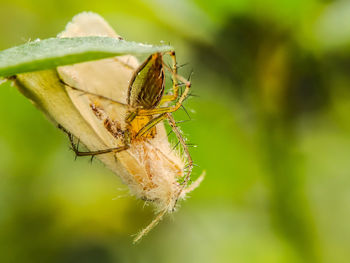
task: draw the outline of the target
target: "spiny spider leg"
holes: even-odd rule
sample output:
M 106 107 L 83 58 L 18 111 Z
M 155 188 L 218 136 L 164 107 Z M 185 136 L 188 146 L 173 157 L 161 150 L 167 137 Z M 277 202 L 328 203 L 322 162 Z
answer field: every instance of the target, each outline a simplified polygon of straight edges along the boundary
M 186 174 L 182 183 L 181 182 L 182 186 L 178 192 L 177 198 L 175 201 L 173 209 L 181 195 L 182 194 L 187 194 L 197 188 L 204 179 L 206 173 L 203 171 L 201 175 L 189 186 L 187 186 L 187 184 L 191 178 L 190 177 L 192 170 L 193 166 L 198 166 L 194 164 L 189 152 L 187 145 L 184 140 L 179 130 L 176 125 L 176 123 L 174 119 L 170 113 L 167 113 L 167 116 L 168 120 L 178 139 L 182 145 L 185 152 L 188 158 L 188 165 L 185 167 L 188 169 Z
M 162 114 L 154 118 L 150 121 L 144 126 L 139 130 L 135 137 L 137 137 L 135 138 L 141 137 L 149 130 L 167 117 L 165 113 Z
M 113 148 L 103 149 L 105 150 L 90 151 L 82 152 L 80 151 L 72 145 L 73 149 L 73 150 L 77 156 L 94 156 L 98 155 L 103 154 L 114 152 L 115 153 L 123 151 L 129 149 L 129 146 L 127 145 L 117 147 Z
M 109 153 L 113 152 L 115 153 L 123 151 L 129 149 L 129 145 L 127 144 L 122 146 L 100 150 L 94 151 L 88 151 L 84 152 L 80 151 L 79 150 L 73 139 L 73 135 L 62 126 L 58 124 L 58 128 L 64 131 L 68 136 L 72 149 L 76 155 L 77 156 L 92 156 Z
M 180 184 L 182 184 L 182 188 L 180 189 L 179 194 L 180 195 L 183 189 L 187 184 L 188 180 L 189 181 L 193 166 L 193 161 L 188 149 L 187 144 L 186 144 L 184 139 L 181 134 L 179 129 L 177 128 L 176 123 L 174 119 L 170 113 L 166 113 L 167 118 L 171 127 L 182 146 L 186 155 L 187 155 L 187 159 L 188 163 L 186 167 L 188 168 L 187 173 L 184 178 L 183 182 Z
M 176 60 L 175 51 L 170 51 L 165 53 L 165 54 L 169 54 L 173 62 L 172 69 L 167 65 L 163 64 L 167 69 L 171 69 L 168 71 L 170 71 L 172 75 L 173 85 L 173 94 L 171 95 L 166 95 L 161 99 L 160 104 L 164 104 L 162 103 L 167 102 L 173 101 L 177 99 L 178 95 L 179 86 L 177 80 L 177 64 Z
M 84 93 L 87 94 L 95 96 L 101 99 L 109 101 L 113 103 L 114 103 L 127 107 L 129 107 L 130 106 L 125 103 L 123 103 L 112 99 L 101 95 L 93 93 L 93 92 L 86 91 L 70 85 L 66 83 L 62 80 L 60 78 L 60 82 L 64 85 L 74 90 L 82 92 L 84 96 Z

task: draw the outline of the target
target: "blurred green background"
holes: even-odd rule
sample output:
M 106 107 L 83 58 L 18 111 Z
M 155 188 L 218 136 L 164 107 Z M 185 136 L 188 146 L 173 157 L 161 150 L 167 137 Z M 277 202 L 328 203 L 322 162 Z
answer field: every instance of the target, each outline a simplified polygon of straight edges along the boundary
M 0 50 L 31 40 L 55 36 L 74 15 L 82 11 L 93 11 L 102 15 L 118 33 L 128 40 L 156 44 L 170 42 L 176 49 L 179 64 L 190 63 L 179 71 L 187 77 L 193 68 L 193 93 L 200 96 L 189 99 L 185 104 L 194 121 L 180 124 L 190 142 L 200 145 L 190 150 L 198 167 L 194 170 L 195 178 L 204 168 L 207 172 L 206 179 L 176 213 L 168 217 L 138 245 L 132 245 L 132 235 L 148 224 L 153 217 L 152 209 L 128 195 L 127 187 L 121 184 L 118 178 L 96 161 L 90 164 L 88 158 L 75 161 L 65 135 L 56 128 L 13 87 L 6 83 L 1 85 L 0 106 L 1 123 L 0 136 L 0 262 L 249 262 L 349 262 L 350 250 L 350 1 L 313 0 L 116 0 L 111 1 L 79 0 L 0 0 Z M 178 120 L 187 119 L 181 110 L 175 115 Z

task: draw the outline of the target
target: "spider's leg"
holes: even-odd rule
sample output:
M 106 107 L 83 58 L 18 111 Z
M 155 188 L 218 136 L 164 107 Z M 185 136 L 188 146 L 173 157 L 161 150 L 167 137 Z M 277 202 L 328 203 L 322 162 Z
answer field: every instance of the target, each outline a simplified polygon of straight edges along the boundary
M 60 78 L 60 81 L 64 86 L 69 87 L 69 88 L 78 91 L 83 93 L 81 94 L 87 94 L 98 97 L 100 99 L 106 100 L 111 102 L 112 103 L 124 106 L 124 107 L 128 107 L 130 106 L 125 103 L 120 102 L 104 96 L 80 89 L 76 87 L 70 85 L 66 83 L 62 80 Z
M 128 149 L 129 147 L 129 146 L 126 142 L 125 145 L 117 147 L 94 151 L 83 151 L 85 152 L 79 151 L 79 146 L 75 144 L 73 139 L 73 135 L 63 127 L 60 125 L 58 125 L 58 129 L 59 128 L 65 132 L 68 136 L 72 149 L 76 155 L 77 156 L 92 156 L 114 152 L 115 153 L 123 151 Z
M 179 87 L 181 84 L 179 86 L 177 79 L 177 69 L 178 69 L 176 60 L 175 51 L 168 51 L 170 52 L 166 52 L 167 55 L 168 53 L 172 60 L 172 68 L 168 67 L 170 66 L 165 66 L 171 73 L 172 74 L 173 88 L 173 94 L 169 95 L 166 95 L 161 99 L 160 104 L 163 104 L 164 102 L 168 102 L 176 100 L 179 94 Z
M 180 132 L 180 131 L 176 125 L 176 123 L 174 119 L 170 113 L 166 113 L 166 116 L 168 120 L 170 125 L 176 136 L 183 148 L 185 153 L 187 156 L 187 163 L 188 161 L 187 168 L 187 172 L 183 179 L 182 183 L 182 186 L 179 192 L 179 196 L 180 195 L 182 191 L 189 181 L 193 166 L 193 161 L 191 156 L 189 152 L 187 144 L 186 144 L 184 139 Z
M 141 137 L 146 134 L 149 130 L 167 117 L 165 113 L 163 113 L 149 121 L 146 125 L 141 128 L 136 135 L 136 138 Z
M 205 171 L 188 187 L 187 188 L 187 184 L 190 179 L 191 174 L 194 164 L 188 149 L 188 146 L 182 136 L 179 130 L 176 125 L 176 123 L 174 119 L 170 113 L 167 113 L 167 118 L 172 129 L 176 135 L 184 150 L 186 155 L 187 155 L 188 162 L 187 169 L 188 167 L 187 173 L 184 177 L 182 183 L 181 182 L 182 185 L 178 193 L 177 198 L 174 204 L 174 206 L 175 206 L 178 199 L 182 194 L 186 195 L 188 193 L 192 191 L 200 185 L 200 184 L 203 180 L 205 176 Z

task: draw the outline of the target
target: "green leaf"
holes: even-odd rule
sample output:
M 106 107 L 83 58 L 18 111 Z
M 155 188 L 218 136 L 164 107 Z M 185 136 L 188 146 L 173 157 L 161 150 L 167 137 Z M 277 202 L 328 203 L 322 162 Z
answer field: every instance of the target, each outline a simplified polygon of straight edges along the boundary
M 173 49 L 172 47 L 167 45 L 159 46 L 148 45 L 134 42 L 130 42 L 109 37 L 94 37 L 54 38 L 31 42 L 5 50 L 0 52 L 0 77 L 6 77 L 21 73 L 36 71 L 54 68 L 60 66 L 94 60 L 121 55 L 130 54 L 135 55 L 169 51 Z

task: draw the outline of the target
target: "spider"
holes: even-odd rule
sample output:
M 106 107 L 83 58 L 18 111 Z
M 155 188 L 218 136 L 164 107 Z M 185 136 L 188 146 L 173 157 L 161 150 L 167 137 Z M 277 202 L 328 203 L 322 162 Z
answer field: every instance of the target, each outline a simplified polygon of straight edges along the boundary
M 118 122 L 112 120 L 104 112 L 97 103 L 92 103 L 90 106 L 95 115 L 102 120 L 106 129 L 117 138 L 121 138 L 123 144 L 117 147 L 93 151 L 79 151 L 79 145 L 74 144 L 74 138 L 72 134 L 61 126 L 59 126 L 68 136 L 73 150 L 77 156 L 93 156 L 110 153 L 120 153 L 130 150 L 135 145 L 141 145 L 146 147 L 147 151 L 156 151 L 154 159 L 166 159 L 170 164 L 173 160 L 156 147 L 152 146 L 150 143 L 157 135 L 157 124 L 164 120 L 168 120 L 170 126 L 182 146 L 187 158 L 187 165 L 181 170 L 186 171 L 185 175 L 177 178 L 177 185 L 175 189 L 171 191 L 164 187 L 165 197 L 158 196 L 153 193 L 159 183 L 148 167 L 145 167 L 149 174 L 148 183 L 145 183 L 144 178 L 139 179 L 135 175 L 141 188 L 142 195 L 141 199 L 148 201 L 156 201 L 156 199 L 165 199 L 165 206 L 155 219 L 139 234 L 135 241 L 137 241 L 159 222 L 166 213 L 174 210 L 177 202 L 181 195 L 191 191 L 200 183 L 202 177 L 187 188 L 193 166 L 193 162 L 184 138 L 182 136 L 171 113 L 177 111 L 188 96 L 191 86 L 190 81 L 181 76 L 177 72 L 177 66 L 175 52 L 171 51 L 163 53 L 155 53 L 149 56 L 134 72 L 128 86 L 126 103 L 114 100 L 110 98 L 74 87 L 60 80 L 67 87 L 81 92 L 84 94 L 89 94 L 101 100 L 106 100 L 123 107 L 126 111 L 123 128 Z M 172 94 L 164 95 L 165 77 L 164 69 L 168 70 L 171 74 L 172 82 Z M 169 55 L 172 61 L 172 66 L 166 65 L 163 60 L 163 55 Z M 183 93 L 179 95 L 179 87 L 185 86 Z M 174 171 L 181 168 L 173 162 Z M 182 175 L 182 171 L 176 171 L 176 176 Z M 152 198 L 146 197 L 152 192 Z M 149 143 L 153 148 L 147 148 Z M 129 67 L 126 62 L 125 67 Z M 142 151 L 142 156 L 146 155 Z M 170 102 L 174 104 L 169 106 Z
M 154 137 L 156 133 L 156 125 L 164 119 L 168 119 L 170 125 L 184 149 L 188 159 L 188 176 L 193 166 L 193 162 L 184 139 L 181 134 L 171 113 L 176 111 L 181 107 L 183 102 L 188 96 L 191 86 L 190 81 L 177 74 L 177 67 L 175 51 L 172 51 L 163 53 L 155 53 L 149 56 L 134 72 L 128 88 L 127 104 L 122 103 L 103 96 L 78 89 L 69 85 L 61 80 L 63 84 L 73 89 L 99 97 L 124 106 L 128 107 L 128 115 L 125 121 L 128 127 L 124 134 L 124 145 L 112 148 L 94 151 L 89 151 L 85 152 L 79 151 L 77 146 L 73 141 L 73 136 L 59 124 L 60 129 L 67 133 L 72 144 L 72 148 L 77 156 L 93 156 L 113 152 L 120 152 L 129 149 L 129 145 L 135 141 L 143 141 Z M 165 77 L 164 68 L 168 69 L 172 73 L 173 89 L 173 94 L 168 95 L 164 95 Z M 163 62 L 163 54 L 169 54 L 173 62 L 172 69 Z M 160 107 L 159 106 L 176 100 L 178 98 L 174 106 Z M 185 89 L 180 98 L 179 95 L 179 87 L 185 85 Z M 185 182 L 189 179 L 187 175 Z M 178 83 L 179 79 L 182 83 Z

